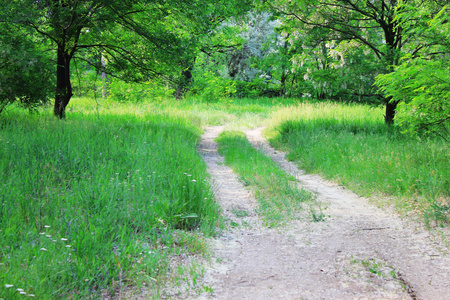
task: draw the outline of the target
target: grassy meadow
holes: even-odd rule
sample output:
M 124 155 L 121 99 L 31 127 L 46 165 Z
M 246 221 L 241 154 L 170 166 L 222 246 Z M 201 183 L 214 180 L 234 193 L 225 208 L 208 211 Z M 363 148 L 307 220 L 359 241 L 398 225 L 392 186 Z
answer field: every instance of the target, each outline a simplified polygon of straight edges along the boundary
M 204 126 L 226 124 L 228 131 L 219 138 L 221 152 L 247 185 L 258 188 L 253 190 L 260 202 L 259 212 L 272 224 L 296 217 L 296 210 L 308 196 L 305 192 L 290 189 L 292 178 L 280 171 L 274 163 L 252 148 L 242 133 L 236 131 L 250 127 L 267 126 L 266 134 L 273 146 L 289 152 L 288 156 L 308 172 L 320 174 L 367 196 L 383 198 L 388 205 L 394 204 L 399 209 L 425 216 L 425 221 L 440 224 L 448 223 L 450 216 L 449 198 L 450 194 L 450 146 L 442 140 L 401 135 L 397 128 L 384 126 L 381 108 L 354 104 L 319 103 L 294 99 L 239 99 L 207 103 L 193 99 L 182 101 L 144 101 L 137 103 L 116 103 L 93 99 L 74 98 L 68 108 L 66 120 L 60 121 L 51 116 L 51 108 L 45 108 L 32 115 L 13 107 L 0 116 L 0 299 L 14 299 L 26 296 L 42 299 L 95 299 L 104 296 L 118 297 L 127 286 L 149 287 L 156 299 L 161 296 L 160 288 L 168 282 L 185 282 L 189 287 L 208 292 L 209 287 L 196 287 L 195 277 L 202 275 L 194 267 L 172 266 L 173 257 L 184 255 L 207 255 L 205 237 L 213 236 L 224 227 L 204 163 L 197 152 L 198 142 Z
M 130 284 L 144 284 L 163 283 L 167 272 L 168 256 L 182 252 L 195 252 L 202 248 L 198 243 L 201 235 L 212 236 L 220 226 L 219 207 L 214 201 L 205 165 L 199 156 L 196 147 L 201 132 L 197 119 L 183 118 L 152 110 L 142 111 L 143 107 L 118 107 L 102 110 L 100 114 L 81 106 L 69 113 L 66 121 L 58 121 L 46 112 L 39 115 L 10 114 L 2 121 L 0 136 L 0 299 L 11 299 L 25 295 L 46 299 L 71 298 L 98 298 L 102 294 L 114 295 L 116 291 Z
M 394 205 L 401 211 L 408 213 L 415 212 L 425 216 L 425 221 L 431 225 L 448 223 L 450 219 L 450 144 L 441 138 L 415 137 L 401 134 L 399 128 L 386 126 L 383 121 L 384 109 L 356 104 L 339 104 L 330 102 L 314 103 L 306 102 L 296 106 L 283 108 L 273 114 L 267 134 L 273 146 L 289 152 L 288 159 L 295 161 L 307 172 L 320 174 L 365 196 L 382 199 L 380 203 L 386 205 Z

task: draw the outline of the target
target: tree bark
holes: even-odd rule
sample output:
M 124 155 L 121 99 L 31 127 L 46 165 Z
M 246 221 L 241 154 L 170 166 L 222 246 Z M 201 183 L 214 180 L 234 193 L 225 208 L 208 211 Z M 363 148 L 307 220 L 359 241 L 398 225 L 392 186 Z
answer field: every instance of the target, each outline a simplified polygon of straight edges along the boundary
M 178 85 L 176 93 L 176 100 L 181 100 L 188 89 L 188 87 L 192 80 L 193 75 L 192 74 L 193 64 L 190 65 L 190 66 L 181 72 L 181 79 Z
M 398 101 L 391 101 L 391 98 L 388 98 L 386 104 L 385 119 L 385 123 L 389 125 L 393 125 L 395 116 L 396 112 L 396 108 L 398 103 Z
M 70 78 L 70 67 L 71 55 L 65 49 L 65 45 L 58 45 L 57 56 L 57 79 L 55 99 L 54 108 L 54 115 L 61 119 L 65 118 L 65 110 L 72 96 L 73 96 L 71 83 Z
M 106 62 L 104 58 L 103 54 L 101 54 L 101 61 L 102 71 L 101 75 L 102 81 L 102 95 L 103 99 L 106 99 L 108 97 L 109 93 L 109 85 L 110 81 L 106 72 Z

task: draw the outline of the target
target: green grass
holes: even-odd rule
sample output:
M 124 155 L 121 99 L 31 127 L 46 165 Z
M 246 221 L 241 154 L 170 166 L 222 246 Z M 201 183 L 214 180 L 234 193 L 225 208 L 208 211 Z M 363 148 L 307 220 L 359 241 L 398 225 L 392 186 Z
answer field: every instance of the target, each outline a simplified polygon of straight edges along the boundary
M 449 221 L 450 215 L 448 199 L 450 195 L 450 148 L 448 143 L 439 139 L 422 139 L 400 134 L 397 128 L 386 126 L 382 120 L 383 110 L 363 105 L 327 103 L 302 103 L 304 104 L 283 109 L 273 116 L 271 128 L 268 132 L 272 144 L 289 152 L 288 158 L 295 161 L 307 172 L 320 174 L 339 183 L 347 186 L 365 196 L 389 196 L 398 208 L 407 211 L 417 210 L 425 215 L 427 221 L 434 220 L 440 223 Z
M 297 217 L 302 208 L 302 203 L 312 198 L 308 192 L 296 188 L 295 179 L 279 168 L 275 162 L 274 162 L 263 153 L 253 147 L 242 132 L 230 131 L 226 131 L 219 135 L 217 141 L 219 144 L 219 151 L 225 158 L 225 163 L 231 167 L 239 176 L 239 178 L 245 185 L 250 187 L 259 203 L 258 211 L 266 220 L 269 225 L 276 225 L 284 223 L 286 221 Z
M 26 294 L 42 299 L 75 298 L 98 298 L 104 289 L 111 294 L 120 287 L 135 282 L 162 282 L 167 271 L 168 255 L 175 250 L 173 230 L 199 230 L 206 236 L 214 234 L 219 222 L 219 209 L 213 198 L 205 165 L 196 151 L 200 130 L 191 120 L 148 111 L 117 110 L 94 112 L 73 110 L 66 121 L 59 121 L 48 115 L 24 115 L 11 113 L 2 120 L 0 138 L 0 298 L 13 299 L 21 296 L 17 289 L 23 289 Z M 193 251 L 184 243 L 187 252 Z
M 100 99 L 74 98 L 68 108 L 66 121 L 58 121 L 51 116 L 51 109 L 43 108 L 36 114 L 25 114 L 13 105 L 0 115 L 0 299 L 14 299 L 22 297 L 18 289 L 42 299 L 70 298 L 75 299 L 100 298 L 102 292 L 111 295 L 125 286 L 151 286 L 156 298 L 167 281 L 185 283 L 193 289 L 202 270 L 196 264 L 172 266 L 173 256 L 185 253 L 203 254 L 208 250 L 201 236 L 211 236 L 221 225 L 218 206 L 214 201 L 205 166 L 196 149 L 202 128 L 209 125 L 229 124 L 228 128 L 244 128 L 264 125 L 271 119 L 268 134 L 273 144 L 290 152 L 289 156 L 309 172 L 322 174 L 364 195 L 387 196 L 401 209 L 416 210 L 425 215 L 427 221 L 448 222 L 450 215 L 449 196 L 450 192 L 449 145 L 440 140 L 414 138 L 402 135 L 383 124 L 383 110 L 369 106 L 302 102 L 295 99 L 239 99 L 208 104 L 196 100 L 153 102 L 145 99 L 141 102 L 120 104 Z M 272 226 L 298 216 L 302 203 L 311 196 L 294 188 L 294 179 L 283 172 L 268 158 L 251 146 L 242 133 L 228 132 L 220 136 L 221 151 L 244 183 L 251 187 L 260 202 L 260 212 Z M 324 212 L 312 210 L 313 221 L 324 221 Z M 245 217 L 245 211 L 233 211 L 237 217 Z

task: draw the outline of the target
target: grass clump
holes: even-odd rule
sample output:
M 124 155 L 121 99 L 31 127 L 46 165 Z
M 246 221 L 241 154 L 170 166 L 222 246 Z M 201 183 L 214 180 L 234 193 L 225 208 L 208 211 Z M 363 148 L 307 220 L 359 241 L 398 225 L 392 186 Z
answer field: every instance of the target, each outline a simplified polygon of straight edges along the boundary
M 169 117 L 165 114 L 118 112 L 112 112 L 93 113 L 73 112 L 66 121 L 59 121 L 50 116 L 30 116 L 10 115 L 8 120 L 3 122 L 0 137 L 0 299 L 14 299 L 22 296 L 20 292 L 43 299 L 71 298 L 75 299 L 98 298 L 103 294 L 113 295 L 129 284 L 139 282 L 163 282 L 167 271 L 168 257 L 180 243 L 189 252 L 195 252 L 198 245 L 184 235 L 176 239 L 173 230 L 197 230 L 207 236 L 213 234 L 219 221 L 219 210 L 209 185 L 205 165 L 196 151 L 200 131 L 186 119 Z
M 273 118 L 270 133 L 272 145 L 289 151 L 288 158 L 298 162 L 301 167 L 308 172 L 321 174 L 366 196 L 387 195 L 396 199 L 396 206 L 407 211 L 417 210 L 425 214 L 428 220 L 434 220 L 438 222 L 450 222 L 450 216 L 448 212 L 450 192 L 450 147 L 445 141 L 436 139 L 422 139 L 400 134 L 397 128 L 383 124 L 381 109 L 360 105 L 348 105 L 332 103 L 304 103 L 297 106 L 280 110 Z
M 301 209 L 301 204 L 312 197 L 310 194 L 303 190 L 299 190 L 295 185 L 295 179 L 279 168 L 276 163 L 259 151 L 254 148 L 247 139 L 244 133 L 233 131 L 224 131 L 217 139 L 219 146 L 219 151 L 225 158 L 225 163 L 231 167 L 239 176 L 240 179 L 243 183 L 251 188 L 259 202 L 259 211 L 265 218 L 270 225 L 275 225 L 296 217 Z

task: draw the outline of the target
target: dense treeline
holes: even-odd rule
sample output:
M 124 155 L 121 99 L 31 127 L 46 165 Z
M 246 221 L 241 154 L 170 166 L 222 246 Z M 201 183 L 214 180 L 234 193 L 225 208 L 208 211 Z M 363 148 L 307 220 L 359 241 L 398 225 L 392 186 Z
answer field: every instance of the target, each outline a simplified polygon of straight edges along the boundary
M 54 114 L 63 119 L 71 95 L 92 92 L 94 87 L 103 89 L 103 95 L 123 101 L 147 96 L 160 97 L 174 96 L 179 99 L 191 95 L 199 96 L 207 102 L 238 96 L 252 97 L 265 96 L 306 97 L 344 101 L 366 102 L 385 105 L 385 122 L 391 124 L 395 121 L 411 132 L 431 132 L 447 137 L 450 112 L 449 101 L 450 36 L 449 23 L 450 11 L 445 0 L 418 1 L 414 0 L 335 0 L 324 2 L 313 0 L 246 1 L 242 2 L 200 0 L 142 1 L 106 1 L 100 0 L 80 1 L 22 0 L 2 4 L 0 16 L 0 111 L 13 101 L 30 109 L 46 102 L 50 97 L 54 98 Z M 125 82 L 141 82 L 131 88 Z

